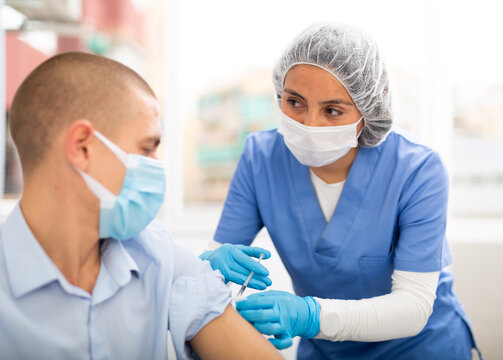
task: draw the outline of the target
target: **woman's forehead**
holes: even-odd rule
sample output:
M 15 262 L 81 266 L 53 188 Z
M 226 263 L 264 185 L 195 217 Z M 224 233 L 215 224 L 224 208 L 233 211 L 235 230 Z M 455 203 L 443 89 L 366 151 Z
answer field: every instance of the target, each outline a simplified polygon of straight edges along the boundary
M 297 92 L 307 91 L 311 94 L 316 93 L 322 94 L 326 97 L 335 96 L 346 98 L 353 102 L 349 94 L 343 85 L 333 73 L 323 67 L 318 65 L 301 63 L 303 64 L 294 64 L 288 71 L 285 76 L 284 83 L 284 89 L 293 90 Z

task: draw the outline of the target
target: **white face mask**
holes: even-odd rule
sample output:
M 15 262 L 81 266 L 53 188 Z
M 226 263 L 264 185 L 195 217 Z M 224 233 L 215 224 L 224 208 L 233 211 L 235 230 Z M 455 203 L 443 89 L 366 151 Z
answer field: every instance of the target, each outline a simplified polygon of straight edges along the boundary
M 348 151 L 358 145 L 358 138 L 361 132 L 357 134 L 357 127 L 363 117 L 362 117 L 355 123 L 347 125 L 314 127 L 304 125 L 290 118 L 282 112 L 281 122 L 278 128 L 278 132 L 283 135 L 285 143 L 288 148 L 301 164 L 308 166 L 315 167 L 319 167 L 327 165 L 336 161 L 348 153 Z

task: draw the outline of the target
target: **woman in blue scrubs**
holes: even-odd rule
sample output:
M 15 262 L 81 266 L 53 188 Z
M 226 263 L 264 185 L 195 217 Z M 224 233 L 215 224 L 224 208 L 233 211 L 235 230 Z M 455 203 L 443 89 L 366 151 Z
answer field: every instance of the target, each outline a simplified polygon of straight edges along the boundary
M 298 359 L 469 359 L 475 346 L 466 314 L 452 288 L 453 276 L 446 268 L 452 261 L 445 235 L 448 194 L 447 174 L 438 153 L 393 129 L 388 76 L 374 41 L 360 29 L 344 25 L 323 25 L 309 28 L 297 37 L 280 59 L 274 70 L 273 78 L 282 114 L 279 129 L 258 132 L 249 136 L 231 183 L 221 218 L 214 239 L 223 246 L 200 255 L 225 276 L 226 280 L 242 283 L 250 271 L 255 272 L 251 286 L 262 290 L 270 284 L 267 270 L 252 259 L 266 250 L 249 246 L 261 228 L 265 226 L 292 280 L 295 293 L 268 291 L 252 295 L 236 304 L 238 311 L 262 333 L 274 336 L 271 340 L 278 348 L 289 347 L 294 336 L 301 336 Z

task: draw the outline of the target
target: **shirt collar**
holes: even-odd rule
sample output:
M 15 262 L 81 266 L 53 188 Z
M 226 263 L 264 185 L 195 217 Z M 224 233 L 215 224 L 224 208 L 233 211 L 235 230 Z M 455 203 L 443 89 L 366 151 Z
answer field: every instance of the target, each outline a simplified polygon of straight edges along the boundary
M 132 274 L 139 278 L 140 272 L 137 264 L 119 240 L 109 238 L 103 240 L 100 248 L 101 254 L 101 268 L 93 292 L 93 303 L 96 305 L 110 298 L 122 287 L 129 283 L 132 278 Z
M 8 277 L 13 294 L 16 298 L 21 297 L 32 291 L 58 279 L 58 270 L 37 241 L 27 224 L 24 218 L 18 203 L 7 219 L 2 227 L 2 235 L 4 251 Z
M 110 238 L 105 240 L 101 247 L 101 262 L 106 268 L 117 285 L 124 286 L 131 278 L 131 273 L 132 273 L 139 277 L 140 271 L 136 262 L 126 250 L 120 240 Z
M 32 233 L 25 220 L 18 203 L 13 210 L 2 227 L 2 236 L 8 277 L 13 294 L 17 299 L 53 281 L 60 281 L 63 288 L 74 294 L 70 285 L 43 249 Z M 112 239 L 106 239 L 101 249 L 101 265 L 105 267 L 114 283 L 119 287 L 124 286 L 131 278 L 131 271 L 139 277 L 140 271 L 135 261 L 118 240 Z

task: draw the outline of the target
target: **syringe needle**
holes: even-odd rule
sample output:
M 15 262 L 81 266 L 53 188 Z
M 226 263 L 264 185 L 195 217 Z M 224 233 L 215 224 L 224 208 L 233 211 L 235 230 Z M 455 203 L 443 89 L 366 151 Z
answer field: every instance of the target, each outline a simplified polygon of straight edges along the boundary
M 241 287 L 236 296 L 236 297 L 240 297 L 243 293 L 254 274 L 254 272 L 250 272 L 249 276 L 247 278 Z M 265 254 L 261 253 L 258 260 L 259 264 L 262 259 L 263 259 L 264 255 Z

